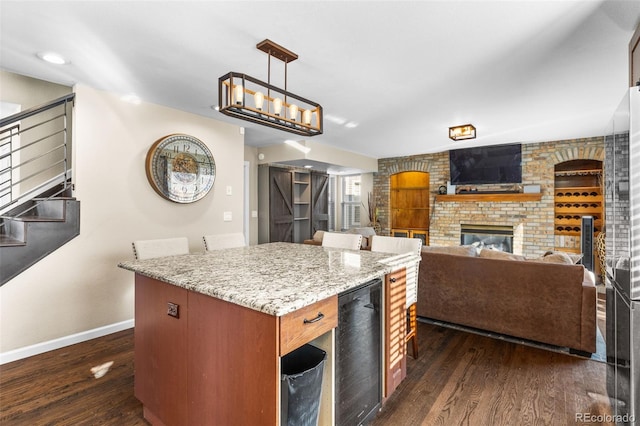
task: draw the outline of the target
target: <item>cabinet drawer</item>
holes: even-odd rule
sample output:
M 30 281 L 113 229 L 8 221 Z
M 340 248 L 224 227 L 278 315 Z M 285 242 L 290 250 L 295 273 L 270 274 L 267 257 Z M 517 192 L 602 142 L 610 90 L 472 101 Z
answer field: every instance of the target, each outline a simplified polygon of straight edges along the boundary
M 337 296 L 333 296 L 288 314 L 280 318 L 280 356 L 284 355 L 323 334 L 333 328 L 337 327 L 337 311 L 338 303 Z

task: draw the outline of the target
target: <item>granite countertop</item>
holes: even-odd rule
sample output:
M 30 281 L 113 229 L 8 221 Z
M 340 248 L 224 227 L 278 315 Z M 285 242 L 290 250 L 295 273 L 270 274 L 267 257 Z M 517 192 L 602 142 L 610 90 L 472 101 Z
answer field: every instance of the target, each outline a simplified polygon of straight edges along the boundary
M 276 316 L 281 316 L 331 296 L 335 295 L 393 271 L 414 264 L 420 260 L 419 255 L 398 255 L 360 250 L 347 250 L 292 243 L 268 243 L 254 246 L 144 260 L 124 261 L 117 265 L 122 268 L 184 288 Z

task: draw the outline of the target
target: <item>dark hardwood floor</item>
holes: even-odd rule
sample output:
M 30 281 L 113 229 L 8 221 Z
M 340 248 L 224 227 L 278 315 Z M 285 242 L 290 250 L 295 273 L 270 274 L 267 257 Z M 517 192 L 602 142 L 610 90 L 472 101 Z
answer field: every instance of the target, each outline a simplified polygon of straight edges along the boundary
M 605 382 L 606 364 L 560 353 L 548 351 L 479 335 L 419 322 L 420 357 L 417 361 L 409 357 L 407 378 L 387 402 L 372 425 L 548 425 L 599 424 L 575 421 L 578 414 L 605 415 L 610 413 Z M 133 395 L 133 329 L 0 366 L 0 425 L 145 425 L 141 405 Z M 110 361 L 115 363 L 104 377 L 95 379 L 90 371 L 92 367 Z

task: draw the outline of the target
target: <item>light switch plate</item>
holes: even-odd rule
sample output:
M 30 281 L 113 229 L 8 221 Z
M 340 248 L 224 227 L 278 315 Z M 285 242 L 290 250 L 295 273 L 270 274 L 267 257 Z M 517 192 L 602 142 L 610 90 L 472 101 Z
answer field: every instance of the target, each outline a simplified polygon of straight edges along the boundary
M 223 213 L 223 220 L 226 221 L 232 221 L 232 212 L 228 211 Z
M 231 194 L 232 196 L 232 186 L 226 186 L 226 195 L 230 196 Z

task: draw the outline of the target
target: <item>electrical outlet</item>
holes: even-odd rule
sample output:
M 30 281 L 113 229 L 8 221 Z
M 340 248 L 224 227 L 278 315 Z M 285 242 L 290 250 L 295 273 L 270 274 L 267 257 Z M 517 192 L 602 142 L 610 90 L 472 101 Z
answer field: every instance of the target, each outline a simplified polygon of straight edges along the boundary
M 167 315 L 172 317 L 179 318 L 179 305 L 171 302 L 167 302 Z
M 223 212 L 223 221 L 232 221 L 232 212 L 228 211 L 227 212 Z

